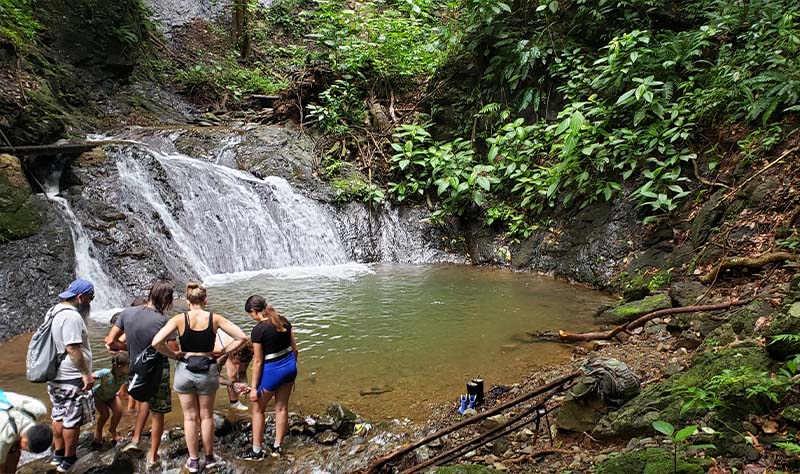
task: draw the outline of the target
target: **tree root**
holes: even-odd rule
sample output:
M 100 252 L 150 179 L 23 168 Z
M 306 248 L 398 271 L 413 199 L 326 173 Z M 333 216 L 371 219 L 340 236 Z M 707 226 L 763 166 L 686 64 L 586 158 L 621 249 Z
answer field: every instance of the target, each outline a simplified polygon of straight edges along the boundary
M 714 281 L 720 273 L 727 269 L 740 268 L 744 268 L 759 269 L 768 264 L 786 261 L 796 261 L 800 259 L 800 254 L 785 252 L 776 252 L 762 255 L 758 257 L 736 257 L 722 260 L 720 264 L 714 269 L 708 273 L 700 277 L 700 283 L 708 284 Z
M 657 317 L 675 314 L 704 311 L 712 311 L 726 309 L 735 306 L 739 306 L 747 304 L 754 301 L 760 294 L 750 298 L 709 305 L 702 305 L 663 309 L 646 314 L 633 321 L 615 328 L 609 331 L 601 332 L 575 333 L 559 330 L 560 341 L 565 342 L 585 342 L 595 340 L 611 340 L 619 334 L 644 325 L 648 321 Z

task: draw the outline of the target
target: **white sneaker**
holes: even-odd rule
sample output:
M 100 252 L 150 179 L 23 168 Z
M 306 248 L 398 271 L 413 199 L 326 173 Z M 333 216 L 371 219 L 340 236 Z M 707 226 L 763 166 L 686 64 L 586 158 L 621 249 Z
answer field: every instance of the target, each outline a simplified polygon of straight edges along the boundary
M 236 410 L 245 411 L 250 410 L 250 407 L 241 403 L 242 402 L 237 400 L 236 404 L 231 404 L 231 408 Z

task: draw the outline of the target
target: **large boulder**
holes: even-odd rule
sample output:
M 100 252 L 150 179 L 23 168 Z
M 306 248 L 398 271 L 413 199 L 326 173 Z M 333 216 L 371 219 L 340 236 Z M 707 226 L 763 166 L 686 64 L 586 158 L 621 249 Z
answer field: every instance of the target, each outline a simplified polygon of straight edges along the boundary
M 40 199 L 34 195 L 23 171 L 21 163 L 16 157 L 5 154 L 0 154 L 0 241 L 16 240 L 34 235 L 44 223 L 46 212 L 46 208 Z
M 658 420 L 666 421 L 679 426 L 682 421 L 687 421 L 691 413 L 682 413 L 681 410 L 686 400 L 681 391 L 686 388 L 704 386 L 713 376 L 718 375 L 725 369 L 740 367 L 751 367 L 758 371 L 769 371 L 773 369 L 774 362 L 763 349 L 753 346 L 741 346 L 722 350 L 718 353 L 709 350 L 694 357 L 692 367 L 684 372 L 644 389 L 639 395 L 628 402 L 617 411 L 613 412 L 601 419 L 594 431 L 594 435 L 606 437 L 627 436 L 633 437 L 653 434 L 652 422 Z M 755 397 L 748 398 L 743 394 L 730 393 L 724 401 L 739 417 L 743 414 L 763 414 L 771 408 L 768 400 Z M 718 413 L 721 418 L 734 413 L 727 413 L 723 407 Z
M 74 249 L 70 228 L 55 204 L 48 201 L 42 196 L 32 196 L 40 201 L 46 212 L 41 229 L 36 233 L 28 237 L 3 243 L 0 247 L 0 264 L 4 269 L 0 274 L 0 341 L 33 330 L 41 323 L 48 308 L 57 302 L 56 295 L 62 291 L 75 276 L 75 266 Z
M 648 296 L 640 300 L 621 304 L 613 308 L 607 309 L 600 314 L 600 318 L 607 322 L 617 325 L 621 325 L 634 320 L 640 316 L 659 310 L 672 307 L 671 298 L 666 294 L 660 293 L 650 296 Z

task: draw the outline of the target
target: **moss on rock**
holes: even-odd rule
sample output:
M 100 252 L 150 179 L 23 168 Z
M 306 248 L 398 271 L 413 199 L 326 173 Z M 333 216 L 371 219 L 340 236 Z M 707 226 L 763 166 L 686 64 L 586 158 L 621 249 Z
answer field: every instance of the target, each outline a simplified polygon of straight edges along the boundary
M 658 294 L 646 297 L 640 300 L 622 304 L 610 309 L 603 311 L 599 316 L 604 320 L 614 324 L 623 324 L 632 321 L 638 317 L 651 312 L 672 307 L 671 298 L 665 293 Z
M 30 236 L 36 233 L 43 223 L 46 210 L 41 202 L 32 192 L 22 170 L 21 164 L 18 159 L 10 155 L 0 155 L 0 241 L 15 240 Z
M 724 369 L 739 367 L 751 367 L 759 371 L 769 371 L 774 362 L 763 349 L 754 346 L 750 347 L 741 346 L 734 348 L 726 349 L 719 352 L 708 351 L 694 355 L 692 367 L 686 371 L 659 383 L 648 387 L 617 411 L 609 414 L 599 422 L 594 432 L 597 436 L 638 436 L 653 433 L 652 421 L 663 420 L 679 426 L 682 421 L 688 421 L 688 414 L 681 414 L 681 409 L 685 401 L 680 394 L 682 389 L 690 387 L 701 387 L 712 377 L 721 373 Z M 750 413 L 759 414 L 767 409 L 763 400 L 740 398 L 733 400 L 724 400 L 740 415 Z M 721 410 L 719 416 L 724 418 L 727 414 Z
M 649 448 L 645 450 L 632 451 L 609 459 L 598 465 L 598 472 L 605 474 L 671 474 L 675 473 L 686 474 L 702 474 L 706 471 L 699 460 L 691 459 L 687 460 L 679 453 L 676 471 L 674 463 L 673 453 L 668 450 L 660 448 Z

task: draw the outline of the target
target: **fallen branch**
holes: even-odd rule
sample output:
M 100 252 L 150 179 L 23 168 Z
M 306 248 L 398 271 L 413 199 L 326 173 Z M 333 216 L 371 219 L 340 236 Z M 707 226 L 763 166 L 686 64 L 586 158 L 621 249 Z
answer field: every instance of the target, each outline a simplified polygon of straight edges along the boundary
M 559 330 L 559 337 L 562 342 L 585 342 L 595 340 L 609 340 L 620 334 L 644 325 L 648 321 L 655 318 L 668 315 L 702 311 L 715 311 L 748 304 L 761 295 L 741 300 L 735 300 L 716 304 L 691 306 L 663 309 L 646 314 L 633 321 L 615 328 L 609 331 L 601 332 L 575 333 Z
M 555 407 L 548 409 L 543 405 L 547 398 L 551 397 L 557 392 L 551 391 L 552 392 L 537 403 L 512 418 L 505 423 L 496 427 L 491 430 L 476 436 L 471 439 L 457 445 L 431 459 L 402 472 L 402 474 L 414 474 L 430 466 L 439 465 L 451 462 L 469 452 L 474 450 L 523 427 L 532 421 L 537 420 L 553 411 Z M 533 419 L 527 419 L 532 413 L 536 415 Z M 536 435 L 538 439 L 538 420 Z
M 726 269 L 739 268 L 759 269 L 768 264 L 786 261 L 795 261 L 800 259 L 800 254 L 785 252 L 776 252 L 762 255 L 758 257 L 735 257 L 722 260 L 721 263 L 708 273 L 699 278 L 702 283 L 707 284 L 715 280 L 720 273 Z
M 373 461 L 367 469 L 366 474 L 377 474 L 383 466 L 390 461 L 406 454 L 418 448 L 457 430 L 499 413 L 507 409 L 571 381 L 581 375 L 583 371 L 576 371 L 551 382 L 515 399 L 443 429 L 436 432 L 418 441 L 403 447 Z
M 6 153 L 17 156 L 21 155 L 34 156 L 43 155 L 72 154 L 80 154 L 100 146 L 107 145 L 132 143 L 124 140 L 104 140 L 102 141 L 92 141 L 80 143 L 72 143 L 45 145 L 32 145 L 20 146 L 0 147 L 0 154 Z

